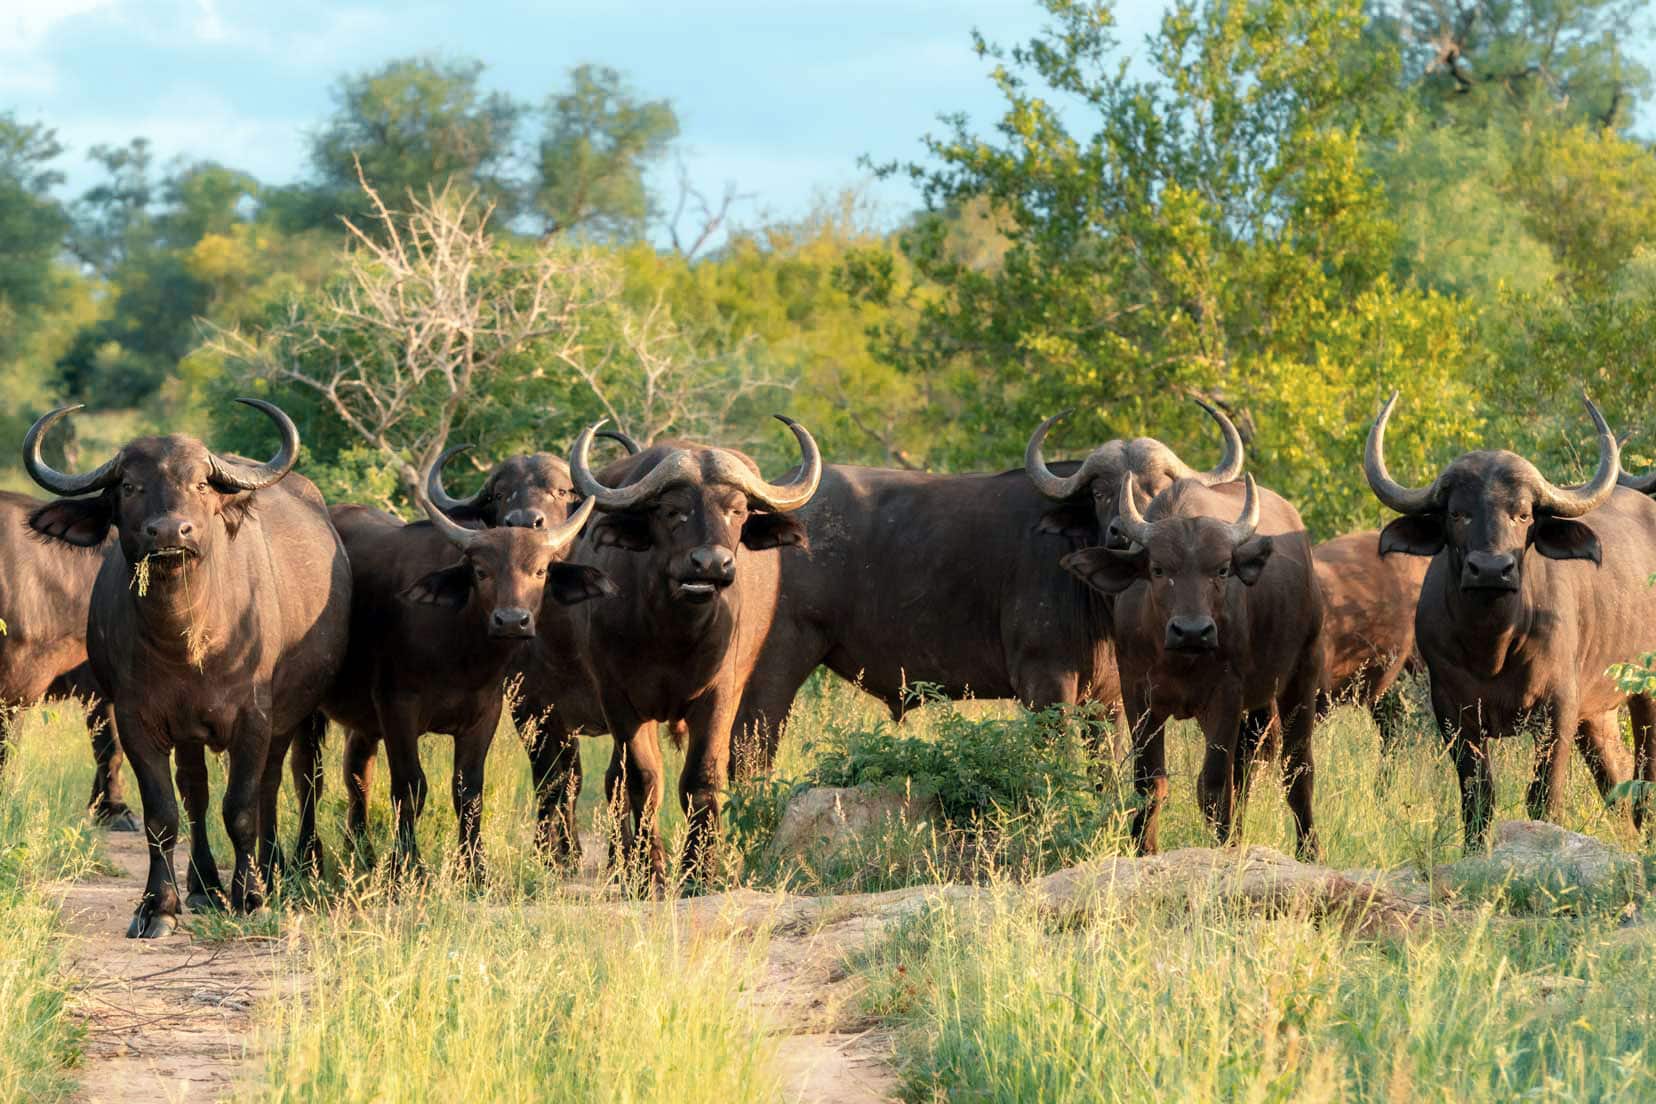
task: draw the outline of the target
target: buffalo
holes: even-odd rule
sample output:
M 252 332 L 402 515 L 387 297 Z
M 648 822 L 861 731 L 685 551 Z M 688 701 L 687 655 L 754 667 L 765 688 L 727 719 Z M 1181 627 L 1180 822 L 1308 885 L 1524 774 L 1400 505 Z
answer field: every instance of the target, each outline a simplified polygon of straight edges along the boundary
M 450 459 L 473 446 L 465 444 L 447 448 L 428 472 L 425 483 L 427 497 L 449 518 L 469 527 L 515 527 L 540 528 L 561 523 L 581 500 L 570 478 L 567 462 L 561 457 L 543 452 L 510 456 L 490 469 L 478 491 L 466 498 L 452 498 L 443 487 L 442 470 Z M 639 447 L 631 437 L 618 431 L 604 430 L 596 435 L 620 443 L 629 455 L 638 453 Z
M 21 494 L 0 491 L 0 623 L 0 709 L 8 715 L 48 697 L 73 698 L 86 705 L 95 767 L 88 809 L 98 823 L 120 831 L 137 831 L 137 823 L 123 798 L 120 751 L 115 733 L 113 712 L 97 686 L 86 663 L 86 626 L 92 587 L 101 563 L 98 551 L 35 539 L 26 519 L 45 503 Z M 0 717 L 0 768 L 4 767 L 7 750 L 6 718 Z
M 1274 493 L 1257 489 L 1252 479 L 1213 487 L 1189 478 L 1175 480 L 1140 512 L 1132 473 L 1121 480 L 1114 524 L 1119 539 L 1066 555 L 1062 565 L 1095 589 L 1115 599 L 1114 629 L 1124 700 L 1133 735 L 1134 784 L 1142 803 L 1133 818 L 1133 837 L 1143 853 L 1156 852 L 1159 812 L 1167 794 L 1164 730 L 1170 718 L 1198 718 L 1207 750 L 1197 787 L 1204 814 L 1221 842 L 1231 838 L 1235 795 L 1247 793 L 1247 774 L 1256 749 L 1241 745 L 1245 713 L 1275 710 L 1283 729 L 1283 772 L 1301 856 L 1314 857 L 1319 852 L 1313 819 L 1314 767 L 1311 742 L 1317 693 L 1323 679 L 1322 599 L 1313 568 L 1311 544 L 1296 509 Z
M 415 498 L 428 520 L 407 524 L 380 511 L 357 505 L 334 506 L 331 514 L 349 555 L 352 573 L 351 642 L 341 673 L 322 703 L 325 713 L 348 730 L 345 758 L 349 835 L 359 843 L 366 826 L 366 800 L 372 760 L 381 739 L 387 744 L 399 862 L 418 863 L 414 826 L 428 790 L 417 750 L 420 734 L 437 731 L 455 738 L 452 785 L 462 865 L 478 878 L 483 874 L 479 839 L 486 758 L 502 712 L 502 679 L 522 645 L 534 636 L 543 598 L 565 605 L 615 593 L 613 584 L 597 568 L 560 562 L 595 508 L 590 498 L 567 517 L 478 530 L 462 526 L 440 509 L 416 486 Z
M 1415 611 L 1426 570 L 1426 561 L 1413 557 L 1381 556 L 1377 530 L 1347 534 L 1314 546 L 1314 566 L 1324 598 L 1325 685 L 1321 705 L 1322 712 L 1337 702 L 1354 702 L 1370 712 L 1380 730 L 1383 747 L 1391 747 L 1397 737 L 1398 710 L 1391 691 L 1399 676 L 1415 661 L 1414 630 Z
M 595 427 L 582 431 L 572 449 L 570 468 L 576 488 L 601 511 L 577 549 L 575 560 L 600 568 L 617 583 L 627 600 L 581 606 L 571 623 L 571 649 L 542 649 L 580 667 L 562 681 L 569 696 L 554 703 L 568 730 L 610 731 L 616 745 L 605 788 L 613 805 L 630 811 L 622 826 L 629 839 L 642 835 L 652 878 L 659 886 L 666 872 L 657 819 L 664 779 L 659 743 L 650 722 L 684 721 L 689 741 L 678 793 L 689 823 L 684 855 L 687 870 L 701 871 L 717 823 L 729 764 L 732 724 L 777 606 L 782 549 L 806 547 L 806 531 L 791 515 L 810 501 L 821 480 L 822 464 L 816 442 L 802 425 L 781 417 L 796 437 L 803 459 L 791 478 L 777 484 L 763 480 L 753 460 L 736 450 L 681 442 L 662 442 L 593 473 L 588 455 Z M 573 794 L 575 780 L 566 773 L 544 779 L 548 794 Z
M 1398 397 L 1394 391 L 1370 429 L 1363 463 L 1369 484 L 1380 503 L 1401 514 L 1381 531 L 1379 551 L 1430 558 L 1415 618 L 1417 644 L 1429 672 L 1433 711 L 1456 764 L 1468 847 L 1482 844 L 1493 812 L 1493 780 L 1485 741 L 1514 733 L 1528 721 L 1537 728 L 1535 769 L 1526 799 L 1531 817 L 1556 817 L 1571 741 L 1581 750 L 1602 794 L 1620 781 L 1618 708 L 1626 700 L 1633 718 L 1638 778 L 1655 779 L 1656 705 L 1647 695 L 1627 695 L 1605 674 L 1611 665 L 1656 646 L 1656 592 L 1646 582 L 1656 568 L 1656 504 L 1633 488 L 1619 487 L 1619 444 L 1597 408 L 1582 396 L 1597 431 L 1599 458 L 1594 476 L 1578 487 L 1556 487 L 1528 460 L 1507 450 L 1471 451 L 1450 462 L 1427 487 L 1407 487 L 1392 480 L 1384 460 L 1384 433 Z
M 178 435 L 134 439 L 91 473 L 72 475 L 52 470 L 40 456 L 41 436 L 76 406 L 59 408 L 39 419 L 24 437 L 24 464 L 37 483 L 61 497 L 31 512 L 29 526 L 48 539 L 81 548 L 99 548 L 113 527 L 118 537 L 103 557 L 91 596 L 87 648 L 94 675 L 114 704 L 121 746 L 137 775 L 150 860 L 146 887 L 127 935 L 151 939 L 173 931 L 180 905 L 172 858 L 179 817 L 168 760 L 176 750 L 181 787 L 192 822 L 191 905 L 206 908 L 222 890 L 208 841 L 205 748 L 228 754 L 223 816 L 236 856 L 228 902 L 237 910 L 254 911 L 263 904 L 264 882 L 277 864 L 275 813 L 282 761 L 295 734 L 310 733 L 321 698 L 345 656 L 350 607 L 350 566 L 315 486 L 290 471 L 299 453 L 299 434 L 289 417 L 269 402 L 243 399 L 275 422 L 282 440 L 275 457 L 264 465 L 214 453 L 194 438 Z
M 756 766 L 769 766 L 793 700 L 806 677 L 821 664 L 882 700 L 900 718 L 913 682 L 932 683 L 951 697 L 1013 698 L 1035 708 L 1094 699 L 1112 708 L 1121 696 L 1111 641 L 1109 602 L 1069 576 L 1057 563 L 1064 553 L 1100 543 L 1122 474 L 1131 471 L 1155 488 L 1178 476 L 1222 483 L 1240 475 L 1243 445 L 1234 427 L 1219 411 L 1202 404 L 1222 430 L 1225 452 L 1215 470 L 1198 473 L 1158 440 L 1111 441 L 1081 461 L 1047 466 L 1041 444 L 1057 417 L 1044 421 L 1027 445 L 1025 471 L 953 475 L 836 465 L 826 468 L 819 494 L 800 514 L 813 552 L 782 562 L 782 601 L 739 714 L 738 732 L 756 735 Z

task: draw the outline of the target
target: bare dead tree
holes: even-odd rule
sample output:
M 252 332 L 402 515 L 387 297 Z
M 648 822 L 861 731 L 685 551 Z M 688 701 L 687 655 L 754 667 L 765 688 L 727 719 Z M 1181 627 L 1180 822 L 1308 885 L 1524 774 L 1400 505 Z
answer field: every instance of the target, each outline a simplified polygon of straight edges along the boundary
M 342 278 L 309 302 L 292 304 L 284 321 L 256 335 L 222 327 L 212 333 L 207 346 L 275 382 L 296 385 L 314 391 L 353 434 L 385 455 L 410 486 L 417 472 L 437 456 L 467 402 L 476 398 L 505 370 L 510 357 L 532 346 L 567 364 L 579 363 L 584 322 L 593 311 L 603 309 L 616 291 L 593 254 L 546 243 L 516 255 L 498 248 L 487 228 L 493 205 L 479 205 L 476 193 L 445 188 L 411 200 L 407 214 L 392 211 L 373 187 L 361 180 L 373 214 L 367 230 L 347 222 L 349 237 Z
M 738 204 L 755 198 L 754 193 L 740 193 L 733 182 L 726 182 L 721 198 L 716 205 L 710 202 L 705 194 L 692 184 L 686 164 L 681 156 L 678 160 L 678 196 L 674 210 L 666 226 L 674 250 L 687 261 L 692 260 L 725 226 L 734 207 Z M 700 221 L 692 233 L 681 233 L 681 225 L 687 213 L 693 213 Z
M 767 392 L 782 393 L 793 386 L 758 365 L 751 339 L 732 339 L 727 335 L 687 334 L 675 324 L 664 298 L 658 295 L 647 310 L 621 314 L 615 338 L 601 347 L 592 341 L 562 359 L 610 419 L 646 444 L 671 431 L 684 435 L 725 438 L 734 430 L 743 437 L 747 428 L 732 426 L 732 414 L 738 406 Z

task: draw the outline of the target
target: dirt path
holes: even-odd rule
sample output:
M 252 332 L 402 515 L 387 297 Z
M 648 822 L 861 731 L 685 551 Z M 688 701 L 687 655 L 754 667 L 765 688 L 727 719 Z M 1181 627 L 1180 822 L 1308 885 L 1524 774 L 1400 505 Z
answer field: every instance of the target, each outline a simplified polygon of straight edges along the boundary
M 122 871 L 56 887 L 62 895 L 61 921 L 69 937 L 69 969 L 77 980 L 71 1006 L 87 1031 L 78 1100 L 93 1104 L 151 1100 L 192 1104 L 224 1098 L 247 1066 L 256 1004 L 279 985 L 298 986 L 283 943 L 265 939 L 203 944 L 182 933 L 154 941 L 127 940 L 124 935 L 149 862 L 139 833 L 111 833 L 106 840 L 106 856 Z
M 740 890 L 734 894 L 678 902 L 694 924 L 767 932 L 765 971 L 752 997 L 779 1038 L 777 1058 L 787 1104 L 880 1104 L 896 1100 L 897 1081 L 891 1037 L 856 1010 L 855 1001 L 862 983 L 846 968 L 847 957 L 884 933 L 883 927 L 855 914 L 830 922 L 816 917 L 779 916 L 775 911 L 776 896 Z M 598 833 L 582 832 L 582 869 L 574 881 L 597 892 L 604 881 L 604 845 Z

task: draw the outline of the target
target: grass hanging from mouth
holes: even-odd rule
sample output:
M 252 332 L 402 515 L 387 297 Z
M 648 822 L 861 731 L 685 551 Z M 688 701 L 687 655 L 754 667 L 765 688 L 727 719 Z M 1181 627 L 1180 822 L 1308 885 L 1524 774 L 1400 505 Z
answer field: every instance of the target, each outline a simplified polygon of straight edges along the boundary
M 149 588 L 150 568 L 150 556 L 146 555 L 134 564 L 131 582 L 131 587 L 137 594 L 141 598 L 146 596 Z

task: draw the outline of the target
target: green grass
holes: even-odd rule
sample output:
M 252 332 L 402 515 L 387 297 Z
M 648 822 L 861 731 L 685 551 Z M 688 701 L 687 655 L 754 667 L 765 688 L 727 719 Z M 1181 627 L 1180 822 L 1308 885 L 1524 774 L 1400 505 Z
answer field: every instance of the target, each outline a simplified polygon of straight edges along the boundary
M 1004 703 L 926 706 L 897 729 L 879 731 L 884 709 L 845 687 L 812 683 L 773 776 L 741 789 L 748 829 L 727 850 L 727 884 L 814 892 L 927 884 L 963 875 L 997 888 L 988 906 L 939 908 L 854 959 L 866 1015 L 896 1031 L 905 1094 L 912 1100 L 1385 1100 L 1632 1099 L 1656 1094 L 1656 944 L 1642 928 L 1618 929 L 1626 895 L 1600 905 L 1528 886 L 1462 887 L 1463 920 L 1402 939 L 1368 941 L 1300 916 L 1259 917 L 1200 902 L 1194 910 L 1125 909 L 1080 926 L 1054 927 L 1025 898 L 1019 882 L 1056 864 L 1125 851 L 1119 813 L 1132 800 L 1120 771 L 1097 769 L 1084 793 L 1046 794 L 1041 779 L 1073 777 L 1073 745 L 1044 745 Z M 262 1058 L 240 1093 L 244 1099 L 385 1100 L 457 1099 L 778 1100 L 772 1046 L 748 996 L 762 975 L 767 936 L 686 929 L 673 911 L 590 886 L 571 890 L 535 856 L 528 765 L 509 729 L 491 752 L 484 836 L 490 875 L 475 889 L 451 876 L 455 822 L 448 800 L 449 740 L 430 736 L 421 747 L 433 795 L 418 831 L 429 877 L 406 883 L 343 859 L 339 737 L 330 738 L 321 826 L 329 854 L 326 879 L 282 886 L 274 920 L 190 919 L 200 939 L 280 934 L 291 941 L 293 981 L 261 1009 Z M 0 914 L 17 952 L 0 957 L 0 1099 L 61 1097 L 77 1046 L 45 882 L 88 867 L 96 853 L 79 811 L 91 765 L 80 730 L 37 712 L 24 720 L 13 769 L 0 787 Z M 1457 790 L 1440 742 L 1417 714 L 1413 741 L 1385 763 L 1367 716 L 1346 708 L 1318 729 L 1316 808 L 1328 866 L 1428 873 L 1461 856 Z M 916 764 L 921 783 L 944 791 L 951 816 L 919 833 L 894 829 L 862 844 L 847 866 L 760 862 L 766 824 L 801 779 L 853 782 L 898 763 Z M 1169 738 L 1171 789 L 1162 830 L 1164 848 L 1210 845 L 1194 794 L 1199 741 L 1187 725 Z M 1562 822 L 1650 858 L 1621 809 L 1605 810 L 1579 764 L 1572 763 Z M 1294 831 L 1273 769 L 1259 775 L 1243 824 L 1245 842 L 1291 851 Z M 1498 816 L 1520 817 L 1532 754 L 1527 739 L 1495 748 Z M 583 825 L 600 824 L 607 740 L 584 741 Z M 669 749 L 665 833 L 672 853 L 684 831 L 672 785 L 682 756 Z M 390 812 L 380 772 L 370 810 L 376 851 L 388 855 Z M 977 785 L 999 776 L 994 739 L 1007 738 L 1006 785 L 983 797 Z M 1091 805 L 1103 812 L 1084 834 L 1065 816 Z M 222 863 L 229 859 L 217 813 L 218 765 L 212 828 Z M 293 807 L 283 796 L 283 837 L 292 837 Z
M 304 925 L 304 949 L 296 963 L 306 976 L 302 997 L 273 1003 L 269 1012 L 269 1052 L 259 1078 L 242 1095 L 247 1100 L 379 1101 L 530 1100 L 736 1104 L 777 1099 L 778 1085 L 768 1065 L 773 1045 L 742 995 L 755 984 L 763 943 L 694 934 L 676 924 L 671 910 L 518 903 L 484 907 L 449 884 L 433 881 L 422 891 L 402 894 L 394 903 L 342 906 Z
M 41 890 L 44 882 L 80 876 L 96 863 L 95 837 L 83 813 L 90 775 L 90 755 L 82 725 L 60 710 L 30 710 L 14 721 L 10 761 L 0 782 L 0 931 L 5 935 L 5 949 L 0 955 L 0 1101 L 49 1101 L 67 1098 L 74 1085 L 68 1070 L 78 1056 L 79 1031 L 66 1012 L 67 981 L 62 972 L 62 942 L 56 938 L 56 904 Z

